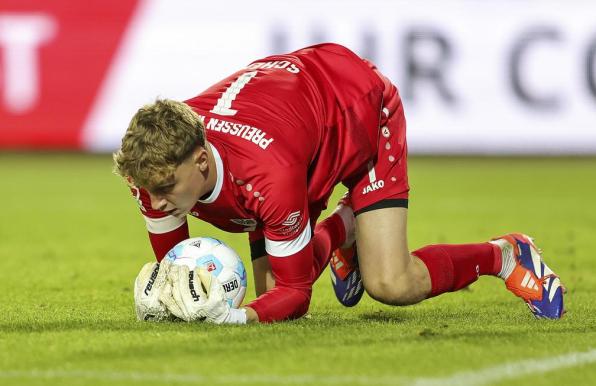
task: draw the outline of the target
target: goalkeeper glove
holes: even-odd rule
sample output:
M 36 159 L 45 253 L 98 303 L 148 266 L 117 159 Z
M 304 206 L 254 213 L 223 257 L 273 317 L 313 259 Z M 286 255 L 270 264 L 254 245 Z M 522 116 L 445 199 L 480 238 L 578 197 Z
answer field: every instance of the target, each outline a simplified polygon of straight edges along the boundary
M 135 280 L 134 287 L 134 298 L 136 315 L 138 320 L 151 321 L 162 321 L 172 319 L 172 315 L 165 306 L 159 299 L 162 291 L 167 285 L 167 275 L 171 263 L 165 261 L 161 263 L 146 263 L 142 268 Z
M 247 320 L 246 311 L 243 309 L 237 309 L 231 308 L 224 296 L 224 291 L 218 279 L 203 268 L 198 268 L 191 271 L 185 266 L 172 266 L 168 275 L 168 281 L 171 286 L 171 297 L 176 305 L 176 307 L 170 307 L 170 303 L 166 303 L 170 311 L 180 318 L 188 322 L 195 321 L 204 321 L 217 324 L 246 324 Z

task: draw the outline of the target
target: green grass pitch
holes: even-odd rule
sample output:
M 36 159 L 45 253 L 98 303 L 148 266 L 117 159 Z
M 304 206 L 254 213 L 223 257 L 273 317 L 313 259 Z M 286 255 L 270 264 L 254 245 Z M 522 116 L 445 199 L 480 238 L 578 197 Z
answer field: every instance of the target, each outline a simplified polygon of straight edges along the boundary
M 178 323 L 154 324 L 135 321 L 132 304 L 132 282 L 142 264 L 153 259 L 142 219 L 125 185 L 111 171 L 110 157 L 72 154 L 26 154 L 0 153 L 0 246 L 1 268 L 0 291 L 0 385 L 265 385 L 573 385 L 596 384 L 596 158 L 449 158 L 415 157 L 410 158 L 411 197 L 409 219 L 409 249 L 436 242 L 476 242 L 516 230 L 534 235 L 549 264 L 568 287 L 566 316 L 560 321 L 535 321 L 521 300 L 508 293 L 499 279 L 484 277 L 468 289 L 404 308 L 384 306 L 366 296 L 356 308 L 344 308 L 335 300 L 327 271 L 316 284 L 308 318 L 271 325 L 229 326 Z M 239 251 L 249 270 L 248 300 L 254 299 L 246 235 L 225 234 L 191 219 L 191 234 L 219 237 Z

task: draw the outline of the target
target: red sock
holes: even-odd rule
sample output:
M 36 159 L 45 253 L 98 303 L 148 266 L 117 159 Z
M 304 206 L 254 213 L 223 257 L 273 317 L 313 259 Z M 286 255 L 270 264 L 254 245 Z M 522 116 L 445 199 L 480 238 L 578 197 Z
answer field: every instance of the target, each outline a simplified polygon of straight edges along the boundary
M 335 214 L 316 225 L 313 238 L 312 238 L 314 253 L 313 282 L 318 278 L 329 262 L 332 252 L 340 246 L 345 241 L 345 231 L 342 219 L 338 214 Z
M 472 244 L 452 245 L 442 244 L 426 246 L 411 253 L 420 258 L 428 268 L 430 276 L 432 288 L 431 293 L 428 297 L 433 297 L 443 293 L 456 291 L 467 286 L 476 281 L 480 275 L 496 275 L 501 269 L 501 258 L 499 248 L 489 243 L 482 243 L 478 244 Z

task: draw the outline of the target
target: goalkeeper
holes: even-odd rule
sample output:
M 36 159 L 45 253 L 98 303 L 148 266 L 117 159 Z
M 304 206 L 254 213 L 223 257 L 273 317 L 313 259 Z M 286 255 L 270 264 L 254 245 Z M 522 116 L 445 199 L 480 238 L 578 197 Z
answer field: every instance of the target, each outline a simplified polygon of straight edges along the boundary
M 230 232 L 248 232 L 257 298 L 241 309 L 230 309 L 217 289 L 217 279 L 203 271 L 191 272 L 166 264 L 145 266 L 138 279 L 137 303 L 141 318 L 166 317 L 170 313 L 189 321 L 202 320 L 217 323 L 271 322 L 297 318 L 308 312 L 313 283 L 331 260 L 332 281 L 339 301 L 346 306 L 356 305 L 365 290 L 372 298 L 389 305 L 405 306 L 471 285 L 481 275 L 499 276 L 511 292 L 524 300 L 536 317 L 559 318 L 563 312 L 563 289 L 559 279 L 545 264 L 531 238 L 522 234 L 509 234 L 487 242 L 456 245 L 429 245 L 410 253 L 407 244 L 408 191 L 406 125 L 402 103 L 396 87 L 371 64 L 338 44 L 321 44 L 286 54 L 259 59 L 212 86 L 194 98 L 182 102 L 158 100 L 137 110 L 114 157 L 117 172 L 126 178 L 144 216 L 155 256 L 159 262 L 172 246 L 189 237 L 187 217 L 195 217 Z M 335 186 L 341 182 L 349 190 L 329 219 L 316 223 Z

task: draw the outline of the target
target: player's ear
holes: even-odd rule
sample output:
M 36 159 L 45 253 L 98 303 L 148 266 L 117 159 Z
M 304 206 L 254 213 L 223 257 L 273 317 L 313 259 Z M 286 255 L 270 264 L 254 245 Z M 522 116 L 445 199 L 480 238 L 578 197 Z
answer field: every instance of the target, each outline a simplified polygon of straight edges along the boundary
M 208 153 L 205 147 L 201 146 L 198 146 L 195 150 L 193 156 L 193 162 L 198 166 L 200 171 L 205 172 L 208 168 L 208 163 L 209 159 L 208 157 Z

